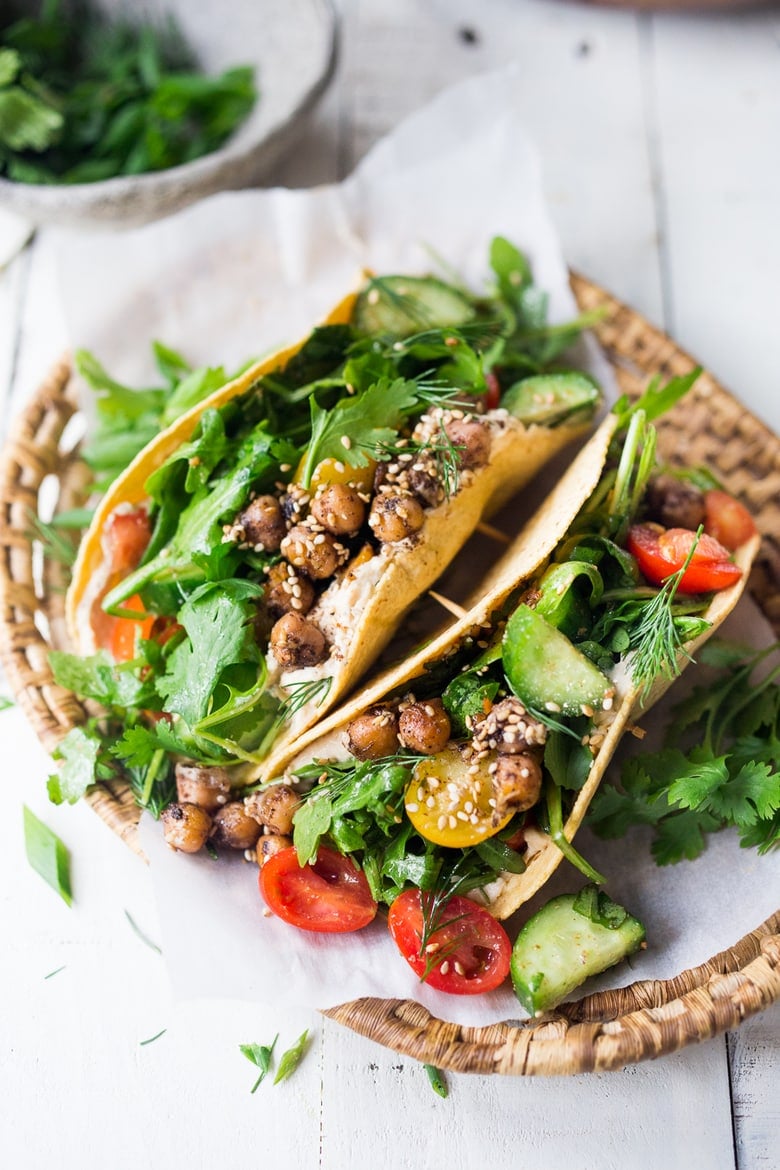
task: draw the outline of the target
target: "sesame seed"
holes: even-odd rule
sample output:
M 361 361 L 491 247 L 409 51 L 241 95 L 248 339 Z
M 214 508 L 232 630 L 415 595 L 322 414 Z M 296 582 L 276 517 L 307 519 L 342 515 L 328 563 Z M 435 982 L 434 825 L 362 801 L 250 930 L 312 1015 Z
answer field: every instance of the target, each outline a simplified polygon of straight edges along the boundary
M 445 960 L 441 965 L 440 970 L 442 975 L 446 975 L 449 972 L 450 966 L 449 960 Z
M 372 288 L 367 295 L 367 302 L 372 305 L 375 305 L 379 302 L 380 296 L 378 289 Z
M 436 801 L 434 796 L 429 796 L 425 801 L 426 807 L 431 808 L 435 807 Z
M 458 820 L 466 822 L 469 820 L 469 815 L 462 810 L 459 810 L 456 815 Z
M 473 802 L 469 800 L 465 802 L 464 807 L 466 813 L 471 814 L 474 810 L 474 806 Z
M 341 443 L 343 447 L 347 450 L 351 449 L 352 443 L 351 438 L 347 435 L 343 435 L 341 438 Z
M 437 821 L 437 827 L 440 831 L 444 830 L 447 826 L 447 817 L 444 815 L 440 815 Z
M 456 960 L 453 965 L 455 972 L 462 977 L 465 973 L 463 966 L 460 962 Z
M 457 819 L 454 815 L 450 814 L 447 819 L 447 824 L 450 829 L 455 829 L 457 826 Z
M 280 472 L 286 473 L 292 470 L 292 465 L 288 463 L 280 464 Z
M 432 954 L 436 952 L 440 948 L 440 944 L 436 942 L 432 942 L 427 944 L 425 948 L 426 953 Z
M 417 791 L 417 797 L 418 801 L 422 801 L 425 796 L 425 791 L 423 786 L 418 786 Z
M 407 812 L 411 813 L 415 813 L 419 811 L 419 805 L 415 803 L 407 804 L 406 807 Z
M 435 714 L 435 710 L 430 704 L 426 704 L 423 709 L 425 713 L 430 717 L 433 717 Z

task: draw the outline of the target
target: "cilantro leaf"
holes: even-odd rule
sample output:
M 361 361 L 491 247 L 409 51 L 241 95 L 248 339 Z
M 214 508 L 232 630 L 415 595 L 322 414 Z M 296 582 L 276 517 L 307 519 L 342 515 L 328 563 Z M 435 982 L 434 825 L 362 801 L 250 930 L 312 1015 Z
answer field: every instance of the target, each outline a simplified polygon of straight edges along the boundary
M 55 804 L 60 804 L 66 801 L 71 804 L 76 803 L 97 780 L 97 766 L 99 753 L 102 745 L 100 737 L 85 728 L 77 726 L 71 729 L 53 753 L 53 758 L 63 761 L 59 771 L 50 775 L 47 784 L 49 799 Z
M 240 1044 L 239 1048 L 243 1055 L 260 1070 L 259 1075 L 250 1091 L 253 1095 L 269 1071 L 273 1052 L 278 1039 L 278 1032 L 270 1045 L 266 1046 L 254 1044 Z
M 107 707 L 115 706 L 124 708 L 143 707 L 153 700 L 153 688 L 151 684 L 139 679 L 132 668 L 132 664 L 115 665 L 104 650 L 93 655 L 84 657 L 61 651 L 50 651 L 49 662 L 57 683 L 83 698 L 93 699 Z
M 180 715 L 191 729 L 208 713 L 211 699 L 223 671 L 231 664 L 256 660 L 258 654 L 251 626 L 252 602 L 262 595 L 262 588 L 246 580 L 232 580 L 208 584 L 193 594 L 180 610 L 178 620 L 187 632 L 188 639 L 176 647 L 169 657 L 167 671 L 157 682 L 158 693 L 164 697 L 166 710 Z
M 326 410 L 311 397 L 311 434 L 302 481 L 304 487 L 309 487 L 315 466 L 326 459 L 333 459 L 348 463 L 352 467 L 368 466 L 370 455 L 366 453 L 394 442 L 397 430 L 404 418 L 419 406 L 418 388 L 415 382 L 401 378 L 391 381 L 387 378 L 381 378 L 360 395 L 344 398 L 333 407 Z

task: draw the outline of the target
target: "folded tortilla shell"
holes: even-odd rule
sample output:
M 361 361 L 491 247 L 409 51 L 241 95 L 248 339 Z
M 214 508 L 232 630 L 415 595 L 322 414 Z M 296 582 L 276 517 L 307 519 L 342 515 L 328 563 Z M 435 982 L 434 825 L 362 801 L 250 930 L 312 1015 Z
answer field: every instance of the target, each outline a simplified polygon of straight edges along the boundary
M 366 708 L 409 686 L 431 666 L 453 651 L 464 637 L 477 633 L 513 591 L 524 584 L 544 565 L 599 482 L 617 420 L 611 414 L 582 450 L 545 503 L 490 574 L 484 597 L 461 619 L 411 659 L 384 674 L 352 700 L 302 737 L 285 759 L 280 752 L 276 774 L 286 770 L 291 773 L 311 760 L 346 755 L 345 732 L 350 722 Z M 562 831 L 571 842 L 626 728 L 657 701 L 674 681 L 665 676 L 658 679 L 645 696 L 627 677 L 623 684 L 617 683 L 617 703 L 607 733 L 595 756 L 586 782 L 579 793 Z M 507 918 L 543 886 L 564 857 L 553 840 L 538 831 L 532 839 L 539 848 L 530 855 L 523 874 L 503 874 L 484 891 L 490 912 L 500 919 Z M 736 551 L 735 560 L 744 571 L 741 579 L 729 588 L 715 594 L 703 616 L 711 626 L 686 646 L 687 654 L 681 654 L 677 663 L 681 672 L 699 647 L 713 634 L 735 606 L 744 589 L 761 539 L 756 535 Z
M 490 459 L 486 466 L 461 472 L 459 491 L 438 506 L 426 509 L 424 527 L 414 537 L 357 555 L 327 587 L 307 616 L 322 628 L 330 647 L 329 657 L 317 667 L 282 671 L 269 654 L 269 682 L 283 686 L 330 677 L 332 681 L 325 699 L 304 704 L 288 722 L 265 761 L 241 769 L 245 780 L 274 776 L 289 756 L 292 743 L 347 693 L 390 640 L 408 607 L 434 583 L 476 528 L 483 515 L 495 509 L 526 484 L 565 445 L 587 432 L 588 425 L 526 426 L 502 410 L 481 416 L 492 435 Z M 203 412 L 247 391 L 262 375 L 284 367 L 304 342 L 258 362 L 180 418 L 142 451 L 122 476 L 109 488 L 81 545 L 66 606 L 70 637 L 77 652 L 88 653 L 95 649 L 89 618 L 94 599 L 104 560 L 103 533 L 110 516 L 119 506 L 138 505 L 148 498 L 144 487 L 151 473 L 191 437 Z M 350 321 L 355 294 L 344 299 L 327 318 L 325 325 Z

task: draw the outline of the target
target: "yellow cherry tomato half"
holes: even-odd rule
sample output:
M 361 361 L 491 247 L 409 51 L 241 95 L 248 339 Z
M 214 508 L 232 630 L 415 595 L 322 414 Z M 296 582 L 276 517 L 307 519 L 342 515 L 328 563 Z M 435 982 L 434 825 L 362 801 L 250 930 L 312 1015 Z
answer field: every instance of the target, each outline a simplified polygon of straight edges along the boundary
M 429 841 L 446 847 L 463 848 L 477 844 L 500 831 L 511 819 L 511 812 L 493 826 L 493 788 L 487 760 L 465 761 L 458 748 L 452 746 L 419 762 L 414 769 L 413 777 L 405 793 L 405 807 L 407 815 L 417 831 Z
M 338 483 L 351 485 L 362 491 L 369 491 L 373 486 L 376 462 L 371 459 L 366 467 L 355 468 L 344 462 L 332 459 L 325 459 L 316 466 L 312 474 L 309 490 L 313 496 L 320 487 Z M 305 452 L 300 461 L 293 478 L 296 483 L 302 482 L 307 459 Z

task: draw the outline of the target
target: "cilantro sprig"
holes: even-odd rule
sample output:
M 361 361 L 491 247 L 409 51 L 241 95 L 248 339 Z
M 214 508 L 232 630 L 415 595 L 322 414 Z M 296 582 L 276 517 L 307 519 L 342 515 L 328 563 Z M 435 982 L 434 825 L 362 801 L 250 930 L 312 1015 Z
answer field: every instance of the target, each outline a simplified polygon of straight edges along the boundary
M 755 653 L 726 643 L 714 643 L 702 650 L 701 662 L 719 667 L 714 677 L 697 687 L 677 706 L 662 750 L 630 757 L 623 765 L 620 786 L 606 786 L 597 794 L 588 815 L 591 826 L 601 837 L 621 837 L 632 825 L 645 824 L 653 829 L 652 853 L 660 866 L 698 857 L 706 847 L 707 836 L 726 827 L 735 827 L 742 847 L 755 847 L 764 854 L 780 842 L 780 661 L 772 665 L 780 650 L 780 643 Z M 678 745 L 682 736 L 695 744 L 686 750 Z M 755 672 L 763 663 L 766 673 L 758 679 Z

